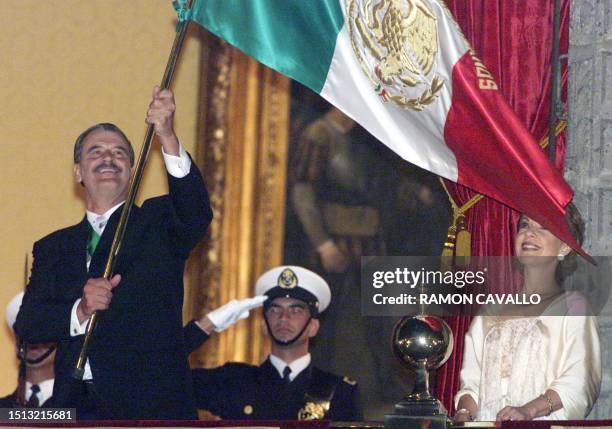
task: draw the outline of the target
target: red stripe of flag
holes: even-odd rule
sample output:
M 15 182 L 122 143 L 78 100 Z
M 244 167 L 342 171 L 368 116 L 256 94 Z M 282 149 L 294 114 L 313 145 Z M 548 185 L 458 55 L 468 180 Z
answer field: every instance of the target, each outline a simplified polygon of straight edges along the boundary
M 467 52 L 454 66 L 452 76 L 452 101 L 445 125 L 444 134 L 447 145 L 455 154 L 458 166 L 458 183 L 474 189 L 507 205 L 540 223 L 586 258 L 592 260 L 574 239 L 564 218 L 565 206 L 571 201 L 573 192 L 562 176 L 555 168 L 500 93 L 491 75 L 473 53 Z

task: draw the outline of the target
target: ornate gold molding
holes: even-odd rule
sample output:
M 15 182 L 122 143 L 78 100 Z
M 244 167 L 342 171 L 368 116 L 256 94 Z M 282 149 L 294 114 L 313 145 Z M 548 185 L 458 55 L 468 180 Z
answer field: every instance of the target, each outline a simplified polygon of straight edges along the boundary
M 202 66 L 203 76 L 201 95 L 201 136 L 197 160 L 202 169 L 210 194 L 214 217 L 207 240 L 200 248 L 197 264 L 198 280 L 192 287 L 192 314 L 200 315 L 230 300 L 252 296 L 254 283 L 261 272 L 282 262 L 289 108 L 289 80 L 272 71 L 212 36 L 208 36 L 208 43 L 203 44 Z M 261 329 L 261 314 L 257 312 L 252 317 L 219 335 L 215 335 L 193 357 L 193 365 L 215 366 L 230 360 L 258 363 L 268 352 Z

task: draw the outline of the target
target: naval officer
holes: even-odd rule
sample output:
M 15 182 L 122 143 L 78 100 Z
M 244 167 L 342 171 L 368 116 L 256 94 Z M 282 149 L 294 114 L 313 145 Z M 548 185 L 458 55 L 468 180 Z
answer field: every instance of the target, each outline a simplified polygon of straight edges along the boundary
M 263 330 L 271 339 L 271 353 L 261 365 L 257 366 L 241 363 L 228 363 L 220 367 L 211 369 L 200 368 L 192 370 L 197 406 L 225 419 L 284 420 L 323 419 L 339 421 L 352 421 L 361 420 L 362 416 L 358 402 L 358 385 L 350 379 L 321 370 L 312 364 L 309 349 L 310 340 L 315 337 L 319 329 L 318 315 L 328 307 L 331 299 L 330 289 L 326 281 L 314 272 L 298 266 L 279 266 L 263 274 L 256 282 L 256 297 L 239 301 L 233 301 L 186 326 L 186 342 L 195 349 L 214 332 L 220 332 L 242 318 L 247 317 L 250 309 L 263 305 L 264 311 Z

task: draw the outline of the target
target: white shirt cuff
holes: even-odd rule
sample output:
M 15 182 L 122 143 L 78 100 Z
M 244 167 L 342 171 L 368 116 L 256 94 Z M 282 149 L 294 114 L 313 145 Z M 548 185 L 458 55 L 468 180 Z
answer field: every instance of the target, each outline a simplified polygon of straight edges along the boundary
M 77 313 L 77 308 L 82 298 L 78 298 L 75 302 L 72 308 L 71 314 L 70 331 L 71 336 L 85 335 L 87 325 L 89 318 L 85 320 L 82 324 L 79 323 Z
M 189 174 L 191 165 L 191 160 L 187 153 L 181 144 L 179 142 L 179 155 L 177 156 L 166 154 L 162 147 L 162 153 L 166 167 L 168 173 L 172 176 L 176 178 L 182 178 Z

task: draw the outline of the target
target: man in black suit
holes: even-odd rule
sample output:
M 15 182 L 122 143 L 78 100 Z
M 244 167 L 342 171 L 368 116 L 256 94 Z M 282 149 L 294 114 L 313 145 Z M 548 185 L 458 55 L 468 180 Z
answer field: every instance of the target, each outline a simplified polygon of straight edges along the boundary
M 191 381 L 182 332 L 183 275 L 184 263 L 190 251 L 203 236 L 212 217 L 207 193 L 198 169 L 180 144 L 173 128 L 175 105 L 172 92 L 155 87 L 146 120 L 154 126 L 156 138 L 160 144 L 168 173 L 169 195 L 146 200 L 141 208 L 134 207 L 116 261 L 113 277 L 109 280 L 102 278 L 104 267 L 127 193 L 134 160 L 132 147 L 124 133 L 113 124 L 98 124 L 84 131 L 76 141 L 74 151 L 74 176 L 84 189 L 87 214 L 80 223 L 53 233 L 35 243 L 33 270 L 15 326 L 17 334 L 29 342 L 58 342 L 55 369 L 54 406 L 77 407 L 77 419 L 191 419 L 196 417 Z M 74 381 L 72 375 L 87 323 L 94 311 L 98 311 L 98 322 L 90 343 L 83 381 Z
M 264 304 L 264 331 L 272 340 L 271 354 L 259 367 L 242 363 L 229 363 L 214 369 L 193 369 L 193 375 L 197 406 L 226 419 L 282 420 L 323 419 L 342 421 L 356 421 L 362 418 L 358 400 L 356 383 L 348 378 L 335 375 L 321 370 L 312 365 L 309 350 L 309 340 L 316 335 L 319 328 L 318 314 L 326 309 L 331 299 L 330 289 L 325 280 L 313 272 L 299 266 L 281 266 L 268 271 L 260 277 L 256 284 L 257 297 L 240 301 L 233 301 L 214 311 L 198 321 L 192 322 L 185 327 L 187 343 L 195 348 L 208 338 L 213 331 L 220 332 L 242 318 L 247 317 L 250 309 Z
M 0 399 L 0 408 L 10 408 L 23 406 L 30 407 L 38 407 L 45 406 L 52 396 L 54 381 L 54 372 L 53 367 L 55 352 L 55 343 L 28 344 L 15 335 L 17 355 L 20 363 L 19 368 L 18 386 L 14 392 Z M 22 291 L 10 301 L 6 310 L 6 318 L 8 326 L 12 330 L 24 295 Z

